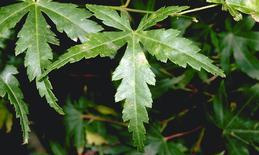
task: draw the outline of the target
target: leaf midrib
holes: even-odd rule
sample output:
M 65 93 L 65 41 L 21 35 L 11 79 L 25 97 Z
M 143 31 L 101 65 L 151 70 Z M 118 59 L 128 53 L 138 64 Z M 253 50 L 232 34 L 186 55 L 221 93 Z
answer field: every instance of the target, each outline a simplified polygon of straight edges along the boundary
M 1 25 L 2 24 L 7 20 L 13 16 L 26 9 L 32 5 L 34 4 L 30 4 L 26 6 L 21 9 L 18 10 L 14 12 L 5 18 L 4 17 L 4 21 L 3 19 L 1 23 L 0 24 Z
M 120 21 L 116 18 L 114 18 L 108 14 L 104 12 L 103 13 L 101 8 L 99 11 L 102 15 L 103 15 L 114 21 L 117 21 L 115 22 L 127 29 L 124 30 L 131 31 L 133 30 L 127 26 L 122 24 L 121 21 Z M 96 13 L 95 12 L 95 14 L 96 14 Z
M 201 64 L 203 64 L 203 66 L 206 66 L 212 70 L 216 73 L 220 71 L 218 71 L 216 70 L 210 66 L 205 63 L 201 62 L 202 61 L 198 61 L 192 56 L 194 55 L 187 53 L 189 52 L 181 51 L 166 44 L 164 44 L 165 43 L 159 41 L 145 36 L 137 33 L 134 33 L 140 37 L 150 40 L 154 42 L 158 42 L 160 44 L 162 44 L 162 45 L 177 51 L 179 51 L 179 53 L 181 53 L 192 59 L 197 62 Z M 198 53 L 193 53 L 196 54 Z
M 134 108 L 135 116 L 136 126 L 137 140 L 138 138 L 137 142 L 139 146 L 141 144 L 139 144 L 141 140 L 140 139 L 139 131 L 138 126 L 139 121 L 138 120 L 137 104 L 136 95 L 136 81 L 135 83 L 136 79 L 136 63 L 135 59 L 136 61 L 135 54 L 136 54 L 135 51 L 135 42 L 134 38 L 135 40 L 134 34 L 132 34 L 132 48 L 133 48 L 131 53 L 132 53 L 133 58 L 134 62 L 133 64 L 134 76 L 133 75 L 134 79 L 133 78 L 134 82 L 134 96 L 133 94 L 134 98 Z
M 107 42 L 105 42 L 96 46 L 94 46 L 90 48 L 80 52 L 74 54 L 70 56 L 65 58 L 66 59 L 61 59 L 61 61 L 57 60 L 58 63 L 56 63 L 54 62 L 52 67 L 52 64 L 49 68 L 51 69 L 48 69 L 43 73 L 39 79 L 42 79 L 44 77 L 54 69 L 58 66 L 64 62 L 65 62 L 71 58 L 77 55 L 79 55 L 85 52 L 90 51 L 94 49 L 104 45 L 108 43 L 114 42 L 127 37 L 131 34 L 130 32 L 125 35 L 121 37 L 117 38 L 113 40 L 111 40 Z
M 54 13 L 66 19 L 70 22 L 77 26 L 78 27 L 85 32 L 88 33 L 88 31 L 87 31 L 82 27 L 76 23 L 65 16 L 56 11 L 49 8 L 45 6 L 40 3 L 36 3 L 42 8 L 45 9 Z M 43 12 L 45 12 L 48 16 L 48 13 L 43 10 Z

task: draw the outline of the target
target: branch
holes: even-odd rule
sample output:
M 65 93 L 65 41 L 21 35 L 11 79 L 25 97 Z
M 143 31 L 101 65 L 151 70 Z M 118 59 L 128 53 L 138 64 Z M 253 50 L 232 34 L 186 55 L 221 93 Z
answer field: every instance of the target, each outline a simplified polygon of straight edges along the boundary
M 113 120 L 104 118 L 97 116 L 95 116 L 91 114 L 84 114 L 86 115 L 81 115 L 81 118 L 84 119 L 98 121 L 111 123 L 119 125 L 125 127 L 129 126 L 125 123 Z
M 178 133 L 170 135 L 171 136 L 164 137 L 165 141 L 168 141 L 175 138 L 184 136 L 199 130 L 200 128 L 201 130 L 201 126 L 200 126 L 198 127 L 197 127 L 189 131 Z

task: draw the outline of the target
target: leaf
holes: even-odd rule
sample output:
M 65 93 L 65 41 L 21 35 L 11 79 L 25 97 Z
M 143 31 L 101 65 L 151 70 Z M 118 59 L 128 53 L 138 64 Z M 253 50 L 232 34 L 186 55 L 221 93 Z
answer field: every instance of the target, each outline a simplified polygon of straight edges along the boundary
M 8 31 L 15 26 L 19 21 L 28 11 L 28 9 L 31 5 L 32 4 L 24 3 L 16 3 L 18 4 L 13 4 L 5 7 L 1 7 L 0 10 L 0 36 L 7 36 L 5 35 L 10 32 Z
M 23 132 L 23 144 L 28 143 L 29 133 L 30 131 L 28 117 L 27 119 L 28 109 L 26 104 L 23 100 L 23 96 L 22 92 L 19 87 L 19 83 L 18 80 L 13 76 L 18 73 L 17 69 L 15 67 L 11 66 L 6 66 L 4 70 L 2 72 L 0 76 L 0 96 L 3 97 L 7 94 L 11 104 L 13 104 L 16 112 L 16 117 L 20 119 L 20 122 L 21 128 Z
M 91 13 L 85 11 L 85 10 L 77 8 L 77 6 L 73 4 L 66 4 L 55 2 L 50 1 L 52 0 L 22 0 L 24 1 L 14 4 L 0 8 L 0 34 L 1 38 L 6 38 L 11 29 L 18 23 L 25 14 L 28 13 L 25 23 L 18 35 L 17 45 L 15 50 L 17 55 L 26 52 L 25 61 L 25 65 L 27 69 L 28 76 L 31 81 L 39 77 L 49 64 L 51 59 L 53 58 L 52 51 L 49 44 L 53 44 L 58 45 L 58 41 L 54 33 L 50 31 L 50 27 L 45 20 L 42 11 L 56 24 L 58 31 L 67 33 L 70 38 L 77 41 L 78 37 L 82 42 L 87 39 L 85 35 L 88 33 L 94 33 L 102 30 L 102 27 L 98 25 L 94 22 L 85 18 L 90 18 Z M 36 81 L 36 85 L 38 90 L 41 97 L 45 96 L 47 101 L 58 113 L 63 114 L 62 108 L 58 106 L 57 99 L 54 95 L 52 91 L 52 87 L 50 82 L 47 77 L 42 81 Z
M 259 41 L 258 40 L 259 36 L 259 32 L 256 32 L 250 30 L 254 27 L 254 22 L 251 21 L 251 18 L 247 18 L 245 19 L 235 26 L 233 30 L 229 32 L 221 34 L 222 38 L 221 46 L 222 52 L 221 63 L 223 67 L 226 72 L 229 72 L 230 68 L 230 57 L 233 52 L 233 54 L 236 62 L 241 71 L 242 71 L 252 78 L 259 80 L 259 63 L 258 59 L 254 56 L 252 54 L 253 51 L 250 50 L 258 50 Z
M 83 44 L 75 46 L 69 49 L 68 52 L 59 57 L 59 60 L 55 61 L 54 63 L 50 64 L 46 71 L 44 72 L 40 78 L 41 79 L 45 77 L 49 73 L 53 70 L 58 69 L 65 65 L 69 63 L 74 63 L 79 61 L 84 58 L 86 59 L 93 58 L 99 55 L 102 57 L 109 56 L 109 57 L 113 57 L 119 48 L 120 48 L 126 43 L 125 40 L 129 35 L 129 33 L 123 32 L 102 32 L 104 33 L 90 34 L 88 35 L 89 41 Z
M 123 57 L 120 62 L 120 64 L 115 71 L 112 78 L 114 80 L 118 80 L 122 79 L 121 83 L 117 90 L 115 97 L 115 101 L 117 102 L 125 100 L 123 112 L 123 121 L 129 121 L 129 131 L 133 132 L 133 136 L 134 144 L 141 150 L 144 146 L 145 133 L 146 133 L 143 123 L 148 123 L 148 116 L 145 107 L 152 108 L 152 99 L 150 91 L 147 84 L 151 85 L 155 85 L 155 76 L 151 70 L 144 54 L 138 42 L 137 38 L 133 37 L 128 42 L 127 49 Z
M 152 108 L 152 97 L 148 85 L 155 85 L 155 77 L 146 58 L 144 51 L 148 50 L 154 56 L 154 52 L 162 52 L 156 55 L 160 59 L 160 54 L 164 62 L 168 59 L 184 67 L 189 63 L 193 68 L 198 69 L 203 68 L 216 75 L 224 76 L 223 72 L 217 67 L 213 65 L 211 60 L 200 54 L 198 54 L 199 48 L 192 44 L 189 40 L 179 37 L 177 37 L 178 31 L 172 29 L 168 30 L 163 30 L 143 31 L 139 29 L 135 31 L 131 29 L 128 17 L 123 11 L 120 15 L 115 11 L 106 6 L 86 5 L 89 10 L 93 12 L 96 17 L 102 20 L 105 25 L 118 29 L 123 31 L 105 32 L 87 35 L 89 40 L 83 44 L 72 47 L 56 61 L 49 66 L 46 72 L 45 71 L 39 79 L 43 79 L 48 73 L 69 63 L 73 63 L 85 58 L 87 59 L 95 57 L 99 55 L 102 57 L 107 56 L 111 57 L 115 55 L 117 51 L 127 42 L 127 49 L 118 66 L 113 74 L 112 80 L 121 80 L 120 86 L 118 88 L 115 97 L 115 101 L 117 102 L 125 100 L 123 112 L 123 120 L 129 122 L 129 131 L 133 133 L 133 137 L 134 145 L 138 147 L 139 150 L 143 150 L 146 130 L 145 131 L 144 123 L 148 123 L 148 117 L 146 108 Z M 146 28 L 161 20 L 162 20 L 172 13 L 183 8 L 177 7 L 173 7 L 169 9 L 162 9 L 154 13 L 157 17 L 151 16 L 145 17 L 142 22 L 143 23 L 142 28 Z M 171 38 L 166 37 L 165 33 L 173 33 Z M 153 47 L 157 44 L 160 45 L 160 50 L 166 49 L 163 51 L 159 51 L 159 48 Z M 158 33 L 164 34 L 162 38 L 158 37 Z M 176 55 L 179 60 L 175 60 L 174 55 Z M 166 52 L 171 54 L 168 55 L 162 54 Z M 182 43 L 178 46 L 175 44 Z
M 160 131 L 160 127 L 156 125 L 157 126 L 154 126 L 150 127 L 150 129 L 148 133 L 147 139 L 148 143 L 146 147 L 145 145 L 145 155 L 180 155 L 184 155 L 184 152 L 181 151 L 176 144 L 176 143 L 166 141 L 163 136 L 162 136 Z
M 43 70 L 50 62 L 49 60 L 53 58 L 50 46 L 47 43 L 58 44 L 56 37 L 55 39 L 55 34 L 50 31 L 49 26 L 46 22 L 41 13 L 37 5 L 30 6 L 30 11 L 25 24 L 21 30 L 18 35 L 19 39 L 16 44 L 17 44 L 16 49 L 16 55 L 20 54 L 26 51 L 25 62 L 25 66 L 27 67 L 27 71 L 30 81 L 34 80 L 37 77 L 41 75 Z M 40 82 L 36 81 L 36 85 L 41 97 L 45 96 L 46 100 L 50 105 L 54 109 L 61 114 L 64 114 L 63 109 L 56 104 L 57 99 L 51 91 L 52 87 L 49 80 L 47 78 Z
M 82 113 L 72 104 L 70 100 L 67 100 L 68 104 L 64 107 L 65 114 L 66 112 L 65 118 L 65 122 L 68 138 L 72 138 L 73 140 L 73 144 L 77 147 L 75 148 L 80 148 L 84 146 L 85 144 L 85 129 L 83 120 L 81 117 Z
M 207 2 L 217 3 L 218 4 L 222 4 L 224 10 L 228 10 L 232 16 L 233 16 L 236 21 L 238 21 L 242 19 L 242 14 L 238 12 L 240 12 L 252 15 L 253 18 L 258 22 L 259 22 L 258 18 L 259 16 L 259 1 L 257 0 L 207 0 Z
M 228 150 L 229 154 L 233 155 L 238 154 L 243 155 L 249 155 L 247 147 L 249 145 L 254 146 L 259 145 L 259 137 L 258 139 L 259 131 L 259 125 L 258 121 L 250 120 L 243 118 L 239 116 L 242 111 L 249 102 L 245 103 L 242 108 L 238 112 L 234 113 L 227 109 L 226 105 L 227 103 L 227 99 L 225 90 L 224 83 L 221 83 L 221 87 L 220 87 L 218 95 L 214 98 L 213 103 L 213 120 L 216 125 L 220 128 L 222 129 L 222 131 L 223 135 L 226 140 Z
M 55 24 L 56 25 L 59 32 L 63 32 L 64 30 L 68 36 L 70 38 L 76 42 L 78 37 L 83 43 L 87 39 L 85 35 L 88 33 L 94 33 L 98 32 L 102 30 L 102 27 L 94 22 L 85 18 L 90 18 L 91 14 L 90 13 L 85 11 L 85 10 L 77 8 L 77 6 L 73 4 L 65 4 L 49 1 L 51 0 L 39 0 L 38 4 L 43 12 L 46 13 Z
M 201 50 L 190 41 L 184 38 L 178 36 L 180 32 L 176 30 L 172 29 L 167 30 L 161 29 L 160 30 L 156 30 L 146 31 L 143 32 L 139 35 L 138 36 L 146 49 L 147 49 L 149 53 L 155 56 L 159 60 L 163 62 L 167 62 L 168 59 L 177 64 L 180 66 L 185 68 L 188 64 L 193 68 L 200 71 L 201 69 L 202 68 L 211 73 L 215 75 L 220 75 L 221 77 L 225 77 L 224 73 L 219 68 L 214 65 L 213 65 L 211 60 L 205 56 L 197 52 Z
M 157 23 L 165 19 L 170 15 L 175 13 L 175 14 L 180 12 L 189 8 L 190 7 L 184 6 L 180 7 L 176 6 L 171 6 L 169 7 L 165 7 L 161 8 L 154 13 L 150 14 L 148 14 L 145 16 L 144 16 L 139 25 L 137 29 L 138 31 L 147 29 L 148 28 L 155 25 Z
M 92 5 L 86 5 L 87 8 L 95 14 L 93 15 L 97 17 L 97 18 L 102 20 L 104 24 L 111 27 L 116 28 L 123 31 L 132 31 L 128 18 L 128 16 L 124 13 L 122 12 L 120 17 L 119 15 L 116 11 L 104 6 Z
M 249 155 L 249 152 L 247 148 L 241 145 L 240 144 L 238 141 L 234 140 L 229 140 L 228 138 L 227 150 L 228 148 L 228 154 L 231 155 Z

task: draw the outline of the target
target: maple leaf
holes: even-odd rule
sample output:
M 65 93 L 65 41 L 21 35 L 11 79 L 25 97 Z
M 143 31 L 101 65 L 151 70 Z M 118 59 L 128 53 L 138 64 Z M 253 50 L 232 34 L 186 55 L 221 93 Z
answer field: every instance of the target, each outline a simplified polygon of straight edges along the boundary
M 121 80 L 121 83 L 117 90 L 115 97 L 115 101 L 117 102 L 125 100 L 123 112 L 123 120 L 128 122 L 129 131 L 133 133 L 133 137 L 134 145 L 138 147 L 139 150 L 143 150 L 146 131 L 143 123 L 148 123 L 148 116 L 146 108 L 152 108 L 152 96 L 150 91 L 148 85 L 155 85 L 155 77 L 146 58 L 144 51 L 147 51 L 156 57 L 160 61 L 164 62 L 168 59 L 177 64 L 185 68 L 188 64 L 195 69 L 199 70 L 202 68 L 211 73 L 217 75 L 224 77 L 225 76 L 222 70 L 212 64 L 212 61 L 205 56 L 198 53 L 199 48 L 187 39 L 178 36 L 179 31 L 173 29 L 165 30 L 145 30 L 148 28 L 153 26 L 158 22 L 167 18 L 170 14 L 177 13 L 187 8 L 188 7 L 183 7 L 173 6 L 165 8 L 162 8 L 150 15 L 146 15 L 142 20 L 137 30 L 133 30 L 130 25 L 128 15 L 122 11 L 120 15 L 115 11 L 105 6 L 87 5 L 87 8 L 94 13 L 97 18 L 102 20 L 102 22 L 106 25 L 122 31 L 106 32 L 86 35 L 90 40 L 80 45 L 75 46 L 70 49 L 56 61 L 47 68 L 46 72 L 42 74 L 41 79 L 54 69 L 57 69 L 69 63 L 73 63 L 85 58 L 87 59 L 95 57 L 99 55 L 102 57 L 106 56 L 113 57 L 116 53 L 123 45 L 127 44 L 127 48 L 124 55 L 121 60 L 119 65 L 113 74 L 112 80 Z
M 222 53 L 221 62 L 222 66 L 224 70 L 228 73 L 230 69 L 230 56 L 233 54 L 235 60 L 238 68 L 252 78 L 259 80 L 259 63 L 257 58 L 253 55 L 253 51 L 255 51 L 259 50 L 259 42 L 258 40 L 259 36 L 259 32 L 250 30 L 254 27 L 255 23 L 251 18 L 245 18 L 244 20 L 237 24 L 230 30 L 226 33 L 221 33 L 220 35 L 222 39 L 221 46 L 221 55 Z
M 259 134 L 259 126 L 258 121 L 250 120 L 243 118 L 239 116 L 242 111 L 249 104 L 251 100 L 249 99 L 238 112 L 231 112 L 231 111 L 227 109 L 227 95 L 226 90 L 223 81 L 220 86 L 218 95 L 214 97 L 213 104 L 213 110 L 212 119 L 218 128 L 222 129 L 222 133 L 226 141 L 227 145 L 228 153 L 231 155 L 248 155 L 249 153 L 248 149 L 248 145 L 255 146 L 253 147 L 258 148 L 259 140 L 258 136 Z M 252 99 L 255 96 L 251 96 Z M 257 95 L 259 94 L 255 94 L 253 95 Z
M 18 74 L 18 72 L 16 68 L 12 66 L 8 65 L 7 65 L 0 75 L 0 96 L 3 97 L 7 94 L 8 96 L 8 98 L 11 104 L 13 104 L 16 112 L 16 117 L 20 119 L 21 128 L 23 132 L 23 141 L 24 143 L 28 143 L 30 129 L 29 126 L 29 122 L 27 117 L 28 111 L 27 105 L 26 104 L 23 100 L 23 94 L 19 87 L 19 81 L 13 76 L 16 74 Z
M 21 19 L 23 17 L 28 13 L 25 23 L 22 28 L 18 35 L 18 39 L 15 50 L 17 55 L 18 55 L 24 52 L 26 53 L 24 63 L 27 68 L 27 73 L 30 81 L 31 81 L 39 77 L 50 63 L 50 61 L 53 57 L 52 51 L 49 44 L 53 44 L 58 45 L 59 43 L 54 34 L 51 30 L 42 13 L 44 12 L 54 23 L 57 27 L 58 31 L 66 33 L 72 40 L 77 41 L 78 37 L 83 43 L 87 39 L 85 36 L 86 33 L 93 33 L 102 30 L 102 27 L 98 25 L 94 22 L 87 19 L 92 15 L 88 12 L 82 9 L 77 8 L 77 6 L 73 4 L 64 4 L 56 2 L 52 2 L 51 0 L 23 0 L 25 1 L 9 5 L 5 7 L 0 8 L 0 36 L 5 36 Z M 64 114 L 63 110 L 57 103 L 57 99 L 53 93 L 51 84 L 47 77 L 42 81 L 36 80 L 36 85 L 38 90 L 41 97 L 45 97 L 50 106 L 56 110 L 59 114 Z

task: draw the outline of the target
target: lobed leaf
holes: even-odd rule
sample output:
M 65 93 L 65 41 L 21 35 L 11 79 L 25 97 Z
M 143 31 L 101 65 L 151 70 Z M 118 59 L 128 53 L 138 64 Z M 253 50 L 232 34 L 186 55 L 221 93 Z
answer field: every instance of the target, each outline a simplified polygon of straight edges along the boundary
M 65 65 L 69 63 L 74 63 L 79 61 L 84 58 L 86 59 L 93 58 L 99 55 L 103 57 L 107 56 L 112 57 L 116 54 L 117 50 L 123 46 L 126 43 L 125 40 L 129 35 L 129 33 L 125 32 L 105 32 L 101 33 L 91 34 L 88 35 L 89 41 L 88 41 L 83 44 L 75 46 L 69 49 L 67 53 L 63 54 L 59 59 L 51 64 L 48 68 L 42 75 L 40 79 L 44 78 L 49 73 L 53 70 L 58 69 Z
M 128 40 L 128 45 L 125 53 L 114 73 L 112 79 L 115 80 L 123 80 L 117 90 L 115 97 L 115 101 L 117 102 L 125 100 L 123 112 L 123 121 L 129 121 L 129 131 L 133 133 L 133 139 L 134 143 L 138 148 L 138 149 L 142 150 L 144 146 L 145 135 L 146 131 L 143 123 L 148 123 L 148 115 L 145 107 L 152 108 L 152 99 L 150 91 L 147 85 L 155 85 L 155 76 L 151 70 L 142 49 L 141 48 L 138 40 L 135 36 L 131 36 L 131 40 Z
M 24 3 L 16 3 L 18 4 L 14 4 L 3 7 L 0 8 L 0 36 L 6 36 L 9 32 L 9 30 L 15 26 L 20 20 L 29 10 L 28 10 L 31 5 L 32 4 Z
M 179 12 L 187 7 L 173 7 L 161 9 L 154 13 L 155 16 L 146 16 L 142 21 L 142 23 L 138 30 L 135 31 L 131 29 L 128 17 L 123 11 L 120 16 L 116 11 L 104 6 L 90 5 L 85 5 L 89 10 L 93 12 L 96 17 L 102 20 L 105 25 L 121 30 L 120 32 L 105 32 L 87 35 L 88 41 L 83 44 L 72 47 L 56 61 L 50 65 L 45 72 L 41 75 L 39 79 L 44 78 L 48 73 L 69 63 L 73 63 L 85 58 L 87 59 L 95 57 L 99 55 L 103 57 L 107 56 L 111 57 L 115 55 L 118 49 L 122 47 L 126 42 L 128 43 L 126 51 L 118 66 L 113 74 L 112 80 L 116 81 L 121 79 L 121 83 L 118 88 L 115 97 L 115 101 L 117 102 L 125 100 L 123 112 L 123 120 L 129 122 L 129 131 L 133 133 L 133 137 L 134 145 L 138 147 L 139 150 L 143 150 L 146 131 L 143 123 L 148 123 L 148 116 L 146 108 L 152 108 L 152 97 L 148 85 L 155 85 L 155 76 L 151 69 L 143 51 L 146 49 L 160 60 L 164 62 L 168 59 L 181 66 L 186 67 L 188 63 L 194 68 L 198 70 L 202 68 L 214 74 L 224 77 L 224 73 L 217 67 L 212 64 L 212 61 L 205 56 L 198 53 L 199 49 L 198 47 L 192 44 L 192 42 L 184 38 L 178 36 L 179 32 L 175 30 L 162 30 L 144 31 L 141 29 L 145 29 L 164 19 L 173 12 Z M 143 44 L 145 49 L 141 46 L 140 42 Z
M 230 69 L 230 56 L 233 54 L 238 67 L 241 71 L 245 73 L 252 78 L 259 80 L 259 63 L 257 58 L 252 54 L 254 52 L 251 50 L 258 50 L 259 48 L 259 42 L 258 40 L 259 36 L 259 32 L 255 31 L 251 31 L 251 30 L 254 26 L 254 22 L 249 18 L 245 18 L 244 20 L 239 23 L 235 25 L 233 30 L 229 32 L 221 34 L 222 38 L 221 47 L 222 45 L 221 52 L 222 56 L 221 59 L 221 63 L 224 69 L 227 73 Z
M 59 32 L 63 32 L 64 30 L 68 36 L 70 38 L 76 42 L 78 38 L 83 42 L 87 40 L 87 39 L 85 35 L 88 33 L 94 33 L 98 32 L 102 30 L 102 27 L 93 21 L 85 18 L 90 18 L 91 14 L 83 9 L 77 8 L 77 6 L 73 4 L 64 4 L 56 2 L 53 2 L 49 0 L 40 0 L 37 5 L 38 5 L 43 12 L 46 13 L 55 24 L 56 25 Z
M 55 38 L 55 34 L 49 30 L 49 26 L 46 22 L 41 13 L 37 5 L 32 5 L 26 21 L 22 29 L 18 34 L 19 40 L 18 38 L 16 49 L 16 55 L 26 52 L 25 61 L 25 65 L 27 68 L 27 73 L 30 80 L 31 81 L 40 76 L 44 70 L 50 62 L 53 57 L 51 49 L 47 43 L 58 44 L 58 40 Z M 54 108 L 59 114 L 64 114 L 63 109 L 56 104 L 57 99 L 52 92 L 52 87 L 48 79 L 44 79 L 43 82 L 36 81 L 36 85 L 41 97 L 45 96 L 46 99 L 50 106 Z
M 215 75 L 218 75 L 222 77 L 225 77 L 223 71 L 219 69 L 219 68 L 212 64 L 212 60 L 211 60 L 205 56 L 199 53 L 200 49 L 190 41 L 184 38 L 178 36 L 180 32 L 176 30 L 172 29 L 167 30 L 161 29 L 160 30 L 142 31 L 138 36 L 146 49 L 159 60 L 163 62 L 167 62 L 168 59 L 177 64 L 180 66 L 185 68 L 188 64 L 195 69 L 200 71 L 201 69 L 202 68 L 211 73 Z
M 126 31 L 132 31 L 131 28 L 128 17 L 124 12 L 121 12 L 121 17 L 117 12 L 117 11 L 111 9 L 105 6 L 91 5 L 86 5 L 87 8 L 95 14 L 93 15 L 97 17 L 96 18 L 103 20 L 103 23 L 108 26 L 119 29 L 119 30 Z

